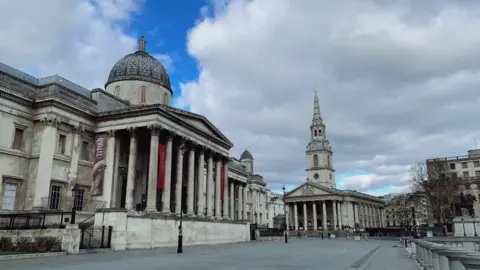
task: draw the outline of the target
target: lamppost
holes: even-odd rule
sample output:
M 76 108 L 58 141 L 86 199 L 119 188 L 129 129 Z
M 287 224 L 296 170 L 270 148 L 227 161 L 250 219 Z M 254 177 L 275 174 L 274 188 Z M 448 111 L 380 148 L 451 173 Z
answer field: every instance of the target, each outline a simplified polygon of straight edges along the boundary
M 182 208 L 181 206 L 180 217 L 180 223 L 178 227 L 179 232 L 178 236 L 178 240 L 177 253 L 183 253 L 183 239 L 182 230 L 183 212 L 183 206 Z M 181 205 L 182 206 L 182 203 L 180 203 Z
M 257 227 L 258 226 L 257 221 L 257 215 L 256 211 L 254 215 L 255 219 L 255 227 Z
M 288 243 L 288 234 L 287 219 L 286 202 L 285 197 L 286 199 L 285 191 L 286 189 L 284 185 L 283 186 L 282 188 L 283 192 L 284 206 L 284 210 L 285 222 L 284 220 L 285 226 L 284 233 L 285 243 Z
M 468 236 L 466 235 L 465 226 L 465 222 L 464 218 L 461 218 L 462 224 L 463 225 L 464 237 Z

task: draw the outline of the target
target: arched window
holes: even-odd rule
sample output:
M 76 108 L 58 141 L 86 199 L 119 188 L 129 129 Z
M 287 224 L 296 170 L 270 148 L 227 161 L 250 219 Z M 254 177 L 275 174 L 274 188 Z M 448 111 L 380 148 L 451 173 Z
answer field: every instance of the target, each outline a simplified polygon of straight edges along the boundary
M 322 132 L 321 128 L 318 132 L 319 136 L 321 136 Z
M 169 105 L 168 100 L 168 94 L 166 93 L 164 93 L 163 103 L 166 105 Z
M 144 86 L 142 86 L 140 92 L 140 104 L 145 104 L 146 102 L 146 87 Z
M 314 131 L 314 136 L 317 136 L 317 130 Z
M 318 165 L 318 156 L 315 154 L 313 157 L 313 164 L 316 168 Z
M 119 98 L 121 98 L 120 86 L 117 86 L 115 89 L 114 95 Z
M 328 166 L 331 166 L 331 158 L 328 154 L 327 158 L 327 162 Z

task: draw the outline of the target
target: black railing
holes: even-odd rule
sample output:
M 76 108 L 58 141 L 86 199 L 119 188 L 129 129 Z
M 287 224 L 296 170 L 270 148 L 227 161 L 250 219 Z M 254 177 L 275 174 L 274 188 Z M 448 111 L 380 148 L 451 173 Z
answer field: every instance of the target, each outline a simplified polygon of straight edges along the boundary
M 2 214 L 0 214 L 0 230 L 13 229 L 34 229 L 57 228 L 65 228 L 66 224 L 68 224 L 71 218 L 72 212 L 30 212 L 28 213 Z
M 91 226 L 86 228 L 81 228 L 80 245 L 80 249 L 86 249 L 107 248 L 111 248 L 111 239 L 113 230 L 113 226 L 103 226 L 99 227 Z

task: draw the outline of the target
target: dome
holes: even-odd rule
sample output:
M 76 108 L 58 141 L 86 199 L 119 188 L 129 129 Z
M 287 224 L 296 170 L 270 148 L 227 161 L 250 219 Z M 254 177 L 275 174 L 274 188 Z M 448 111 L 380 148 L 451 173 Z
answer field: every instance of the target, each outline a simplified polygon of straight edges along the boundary
M 146 52 L 146 42 L 143 36 L 138 40 L 138 51 L 134 53 L 126 55 L 117 62 L 110 71 L 107 83 L 105 84 L 105 88 L 111 83 L 119 81 L 132 80 L 136 80 L 154 83 L 162 86 L 172 92 L 170 83 L 170 79 L 163 65 L 155 58 L 150 55 Z
M 240 160 L 249 159 L 253 160 L 253 157 L 251 153 L 246 149 L 245 150 L 242 154 L 241 153 Z

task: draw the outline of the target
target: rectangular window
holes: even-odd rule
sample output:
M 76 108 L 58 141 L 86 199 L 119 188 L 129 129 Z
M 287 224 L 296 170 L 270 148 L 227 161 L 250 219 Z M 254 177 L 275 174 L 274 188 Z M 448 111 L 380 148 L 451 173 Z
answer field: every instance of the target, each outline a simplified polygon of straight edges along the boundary
M 12 147 L 13 149 L 23 151 L 24 149 L 24 144 L 23 146 L 24 139 L 24 135 L 25 131 L 23 129 L 19 128 L 15 128 L 14 136 L 13 141 Z
M 456 166 L 455 167 L 455 163 L 450 163 L 450 169 L 454 170 Z
M 468 167 L 467 162 L 462 162 L 462 168 L 467 168 Z
M 81 160 L 89 161 L 90 159 L 90 143 L 88 141 L 84 141 L 83 140 L 82 145 Z
M 475 176 L 478 176 L 476 177 L 480 176 L 480 171 L 475 171 Z
M 65 155 L 66 149 L 66 135 L 62 134 L 60 134 L 58 138 L 57 150 L 57 154 Z
M 474 161 L 474 167 L 480 167 L 480 161 Z
M 75 207 L 77 211 L 83 211 L 84 199 L 84 190 L 82 189 L 77 189 L 79 190 L 74 190 L 73 196 L 74 200 L 74 207 Z
M 463 172 L 463 178 L 468 178 L 469 176 L 469 172 Z
M 13 211 L 15 207 L 16 193 L 17 189 L 17 185 L 12 183 L 5 183 L 4 186 L 3 196 L 2 207 L 5 210 L 9 210 Z
M 52 185 L 51 188 L 49 202 L 49 209 L 57 210 L 60 209 L 61 191 L 61 186 L 56 185 Z

